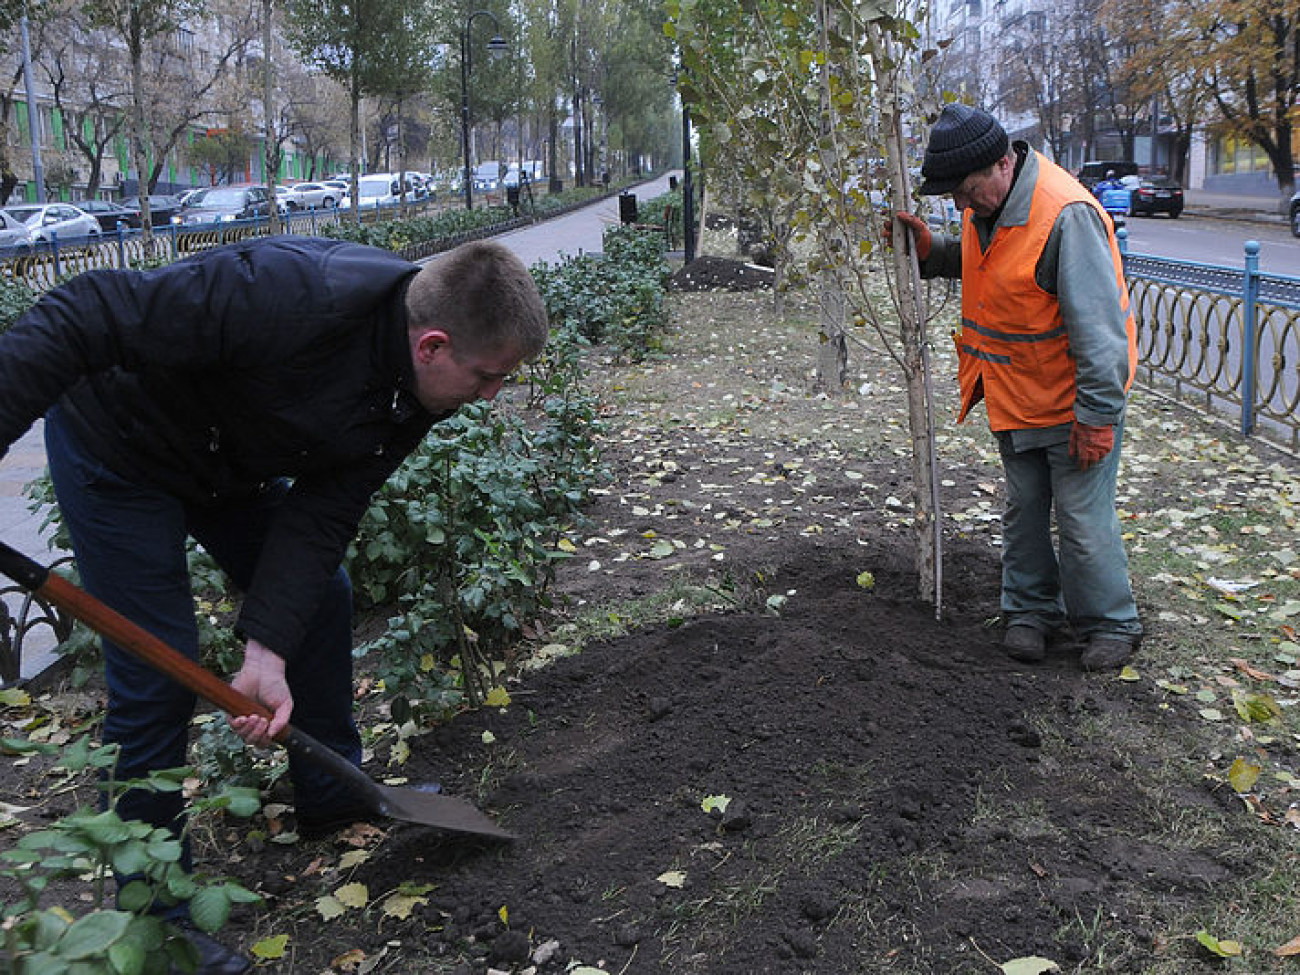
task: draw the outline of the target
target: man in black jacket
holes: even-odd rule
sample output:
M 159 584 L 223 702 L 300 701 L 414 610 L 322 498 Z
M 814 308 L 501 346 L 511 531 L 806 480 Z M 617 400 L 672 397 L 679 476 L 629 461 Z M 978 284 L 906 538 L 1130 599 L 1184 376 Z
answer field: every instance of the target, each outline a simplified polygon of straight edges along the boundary
M 539 353 L 548 333 L 544 306 L 526 267 L 499 244 L 468 243 L 421 268 L 385 251 L 332 240 L 282 237 L 224 246 L 155 271 L 88 271 L 46 294 L 0 341 L 0 456 L 43 414 L 50 471 L 85 588 L 192 659 L 200 653 L 184 544 L 192 535 L 245 594 L 237 623 L 246 654 L 232 685 L 269 708 L 274 718 L 234 718 L 235 730 L 250 744 L 267 744 L 289 721 L 359 765 L 362 746 L 352 717 L 351 590 L 340 562 L 372 495 L 435 424 L 466 403 L 494 397 L 518 363 Z M 120 746 L 119 779 L 184 764 L 194 695 L 105 640 L 108 705 L 103 738 Z M 311 766 L 291 765 L 300 832 L 322 835 L 360 813 L 338 783 Z M 184 813 L 180 796 L 133 791 L 117 807 L 123 816 L 177 829 Z M 198 937 L 207 973 L 243 972 L 247 960 Z

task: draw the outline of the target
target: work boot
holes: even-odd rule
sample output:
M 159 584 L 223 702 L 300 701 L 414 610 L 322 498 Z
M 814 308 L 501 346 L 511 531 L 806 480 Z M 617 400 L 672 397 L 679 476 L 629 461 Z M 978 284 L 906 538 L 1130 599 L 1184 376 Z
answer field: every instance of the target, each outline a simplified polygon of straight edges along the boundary
M 367 806 L 359 804 L 350 804 L 342 806 L 324 809 L 300 809 L 297 814 L 297 831 L 301 839 L 308 841 L 321 840 L 358 822 L 372 822 L 381 818 Z
M 1031 663 L 1041 662 L 1046 657 L 1046 635 L 1036 627 L 1023 624 L 1012 624 L 1006 630 L 1003 640 L 1003 646 L 1008 656 L 1020 662 Z
M 1090 636 L 1080 659 L 1082 669 L 1092 672 L 1119 669 L 1135 655 L 1138 648 L 1138 639 L 1129 635 L 1117 633 L 1095 633 Z
M 199 956 L 199 963 L 194 975 L 241 975 L 251 969 L 251 960 L 193 927 L 190 922 L 182 921 L 176 925 L 184 937 L 197 949 Z M 171 971 L 178 974 L 181 970 L 173 965 Z

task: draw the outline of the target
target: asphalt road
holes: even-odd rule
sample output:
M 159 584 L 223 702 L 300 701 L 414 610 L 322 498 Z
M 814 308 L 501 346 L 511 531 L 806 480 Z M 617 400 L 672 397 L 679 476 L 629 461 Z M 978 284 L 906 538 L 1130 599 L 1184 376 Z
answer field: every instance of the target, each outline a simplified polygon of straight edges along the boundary
M 1127 221 L 1130 253 L 1162 257 L 1183 261 L 1224 265 L 1239 268 L 1244 266 L 1245 242 L 1252 239 L 1261 242 L 1260 265 L 1263 272 L 1300 276 L 1300 238 L 1292 237 L 1286 225 L 1221 219 L 1185 214 L 1176 220 L 1165 217 L 1130 217 Z

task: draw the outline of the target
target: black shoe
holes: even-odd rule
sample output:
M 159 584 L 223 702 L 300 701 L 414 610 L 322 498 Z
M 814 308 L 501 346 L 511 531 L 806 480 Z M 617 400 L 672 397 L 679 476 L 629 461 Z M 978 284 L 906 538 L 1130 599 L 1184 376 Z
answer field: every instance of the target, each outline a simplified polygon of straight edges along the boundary
M 302 810 L 297 813 L 297 831 L 301 839 L 312 841 L 323 839 L 358 822 L 370 822 L 380 818 L 370 807 L 359 805 L 347 805 L 327 809 L 315 810 Z
M 251 960 L 217 941 L 208 935 L 198 930 L 189 922 L 182 921 L 176 924 L 176 928 L 197 950 L 199 957 L 198 967 L 194 969 L 194 975 L 241 975 L 251 969 Z M 179 975 L 183 970 L 173 965 L 171 969 L 173 975 Z
M 334 806 L 315 809 L 297 809 L 297 833 L 301 839 L 312 841 L 323 839 L 358 822 L 377 823 L 384 821 L 385 817 L 369 806 L 351 801 Z M 443 792 L 439 783 L 428 783 L 413 787 L 420 791 L 435 794 Z
M 1119 669 L 1136 655 L 1139 640 L 1126 634 L 1112 633 L 1097 633 L 1090 636 L 1080 659 L 1081 668 L 1087 671 L 1102 671 Z
M 1003 640 L 1003 646 L 1009 657 L 1022 662 L 1035 663 L 1043 661 L 1046 655 L 1046 636 L 1042 631 L 1033 626 L 1022 624 L 1013 624 L 1007 628 Z

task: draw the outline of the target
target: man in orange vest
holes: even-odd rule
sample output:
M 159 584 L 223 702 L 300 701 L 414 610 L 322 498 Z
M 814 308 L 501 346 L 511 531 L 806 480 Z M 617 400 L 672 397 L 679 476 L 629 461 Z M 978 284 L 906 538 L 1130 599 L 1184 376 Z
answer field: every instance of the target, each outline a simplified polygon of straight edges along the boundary
M 922 195 L 950 194 L 963 217 L 960 237 L 932 234 L 924 221 L 907 212 L 896 216 L 912 233 L 923 276 L 962 279 L 962 324 L 956 339 L 961 399 L 959 422 L 983 398 L 1008 482 L 1003 534 L 1001 609 L 1007 625 L 1003 645 L 1011 657 L 1028 663 L 1043 660 L 1049 641 L 1072 634 L 1083 642 L 1081 666 L 1088 671 L 1119 668 L 1135 654 L 1142 634 L 1114 503 L 1126 398 L 1136 367 L 1136 331 L 1112 224 L 1100 205 L 1074 177 L 1022 142 L 1011 143 L 999 122 L 981 109 L 950 103 L 932 129 L 922 168 Z M 1055 508 L 1057 545 L 1050 531 Z

